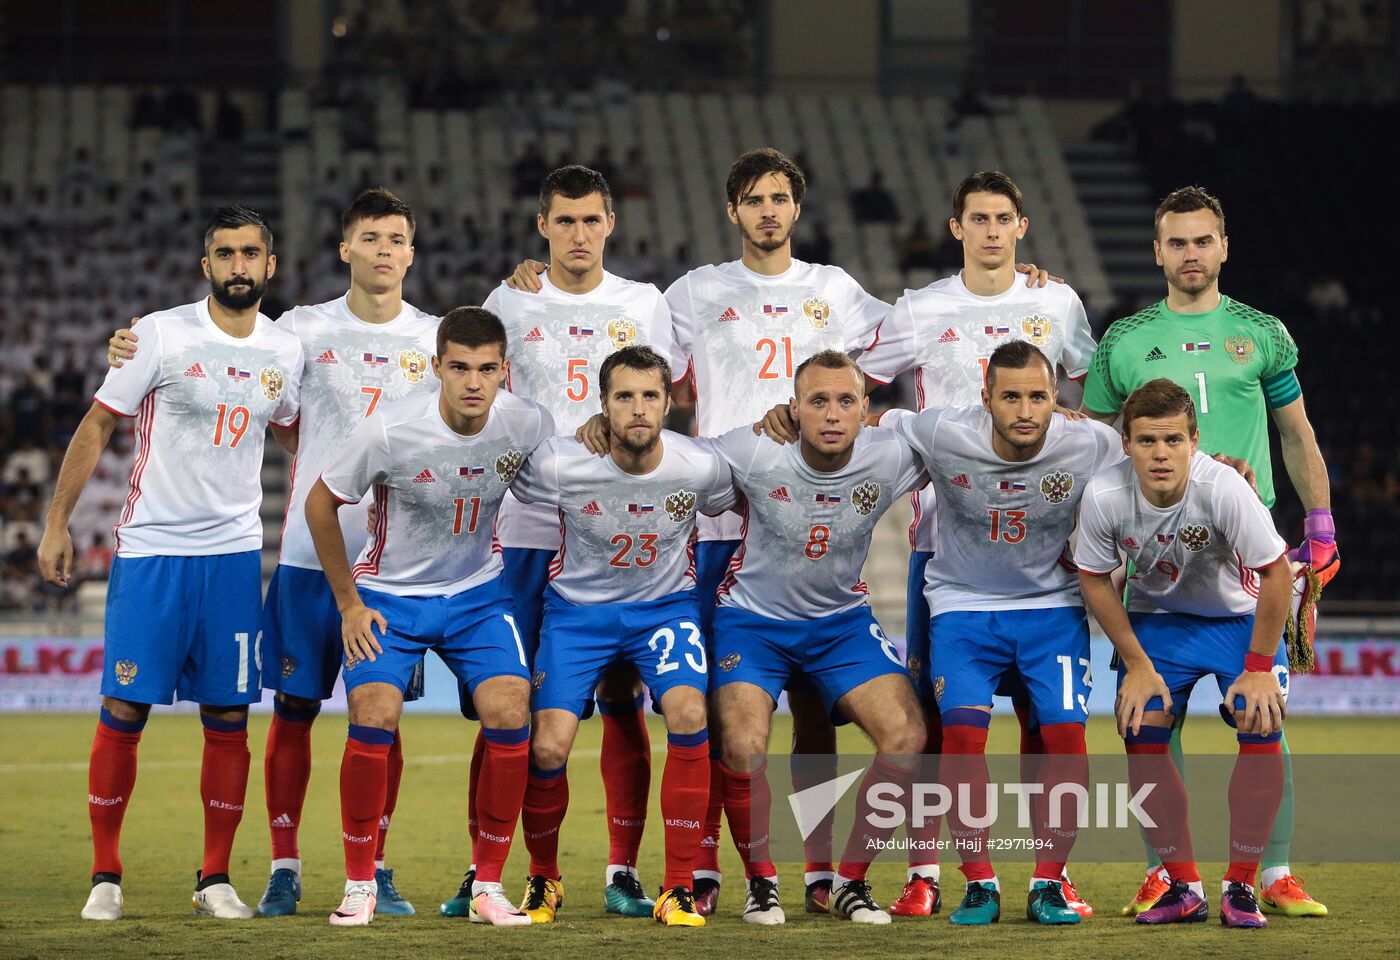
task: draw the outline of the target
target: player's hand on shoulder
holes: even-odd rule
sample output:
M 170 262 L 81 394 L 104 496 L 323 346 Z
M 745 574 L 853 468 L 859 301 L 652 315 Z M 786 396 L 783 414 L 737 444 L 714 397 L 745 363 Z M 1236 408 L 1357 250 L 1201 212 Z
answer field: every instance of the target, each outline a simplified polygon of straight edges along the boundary
M 1088 419 L 1087 414 L 1079 410 L 1069 408 L 1057 404 L 1054 409 L 1055 412 L 1060 414 L 1070 421 Z
M 600 457 L 606 456 L 610 448 L 610 438 L 607 420 L 600 414 L 595 414 L 577 429 L 575 439 L 586 447 L 591 452 Z
M 543 286 L 538 276 L 548 270 L 548 264 L 526 258 L 517 266 L 514 272 L 506 281 L 507 285 L 512 289 L 534 293 L 539 291 Z
M 1244 697 L 1244 709 L 1233 711 L 1237 729 L 1243 733 L 1267 736 L 1281 729 L 1286 713 L 1286 704 L 1283 691 L 1276 674 L 1271 671 L 1245 671 L 1239 675 L 1225 694 L 1224 704 L 1232 708 L 1237 697 Z
M 1155 696 L 1162 697 L 1163 710 L 1170 712 L 1172 705 L 1171 695 L 1164 680 L 1149 662 L 1142 666 L 1127 669 L 1119 688 L 1115 704 L 1115 712 L 1120 736 L 1139 733 L 1148 702 Z
M 1221 453 L 1217 453 L 1212 456 L 1215 461 L 1232 468 L 1244 478 L 1257 496 L 1259 492 L 1257 487 L 1255 471 L 1245 459 L 1232 457 Z
M 780 444 L 795 443 L 798 439 L 797 427 L 788 404 L 783 403 L 774 406 L 753 427 L 755 435 L 763 435 Z
M 366 529 L 368 533 L 373 534 L 377 526 L 379 513 L 377 504 L 371 503 L 368 508 Z
M 1062 284 L 1066 281 L 1061 277 L 1050 274 L 1046 270 L 1039 268 L 1034 264 L 1026 263 L 1027 264 L 1018 263 L 1015 268 L 1017 272 L 1028 274 L 1025 286 L 1030 287 L 1045 287 L 1049 281 Z
M 135 357 L 139 336 L 129 328 L 119 328 L 109 340 L 108 360 L 111 367 L 120 368 L 128 361 Z M 133 318 L 133 327 L 140 318 Z
M 348 660 L 355 661 L 366 660 L 374 662 L 377 654 L 382 653 L 382 648 L 374 635 L 373 628 L 377 623 L 381 637 L 387 632 L 387 621 L 380 612 L 361 603 L 357 603 L 342 610 L 342 634 L 345 653 Z
M 61 532 L 46 531 L 37 550 L 37 558 L 40 574 L 46 582 L 59 587 L 67 587 L 71 580 L 73 560 L 73 544 L 71 536 L 66 528 Z

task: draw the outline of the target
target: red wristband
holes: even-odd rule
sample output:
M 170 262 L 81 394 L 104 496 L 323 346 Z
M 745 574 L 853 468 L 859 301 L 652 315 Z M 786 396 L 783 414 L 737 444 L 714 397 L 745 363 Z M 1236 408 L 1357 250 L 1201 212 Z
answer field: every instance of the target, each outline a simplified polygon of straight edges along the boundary
M 1248 652 L 1245 658 L 1245 672 L 1271 672 L 1273 668 L 1274 657 L 1256 653 Z

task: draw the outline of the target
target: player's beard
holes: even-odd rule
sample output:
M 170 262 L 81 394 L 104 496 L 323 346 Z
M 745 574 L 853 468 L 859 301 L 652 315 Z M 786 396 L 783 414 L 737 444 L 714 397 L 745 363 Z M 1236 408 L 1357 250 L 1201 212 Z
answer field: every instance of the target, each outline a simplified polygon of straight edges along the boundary
M 1170 285 L 1184 293 L 1195 294 L 1207 289 L 1217 282 L 1220 271 L 1218 267 L 1213 271 L 1203 266 L 1198 266 L 1202 272 L 1189 279 L 1184 277 L 1179 274 L 1168 277 Z
M 994 430 L 1007 444 L 1018 450 L 1023 450 L 1033 448 L 1042 442 L 1048 430 L 1048 419 L 1040 428 L 1033 438 L 1027 439 L 1012 432 L 1011 427 L 1015 426 L 1015 420 L 1005 428 L 994 422 Z
M 660 437 L 660 428 L 658 427 L 650 430 L 642 440 L 633 440 L 630 428 L 619 431 L 614 430 L 613 434 L 619 446 L 628 453 L 634 456 L 643 456 L 654 448 Z
M 778 249 L 791 240 L 795 227 L 795 223 L 788 225 L 787 230 L 780 233 L 776 233 L 770 238 L 764 236 L 760 228 L 756 229 L 751 233 L 747 230 L 743 231 L 748 242 L 756 248 L 765 252 L 770 252 Z
M 252 277 L 247 277 L 248 286 L 238 286 L 233 289 L 229 287 L 230 281 L 220 282 L 211 278 L 210 283 L 211 294 L 215 301 L 226 309 L 238 311 L 246 310 L 259 302 L 267 289 L 268 281 L 266 277 L 260 283 Z

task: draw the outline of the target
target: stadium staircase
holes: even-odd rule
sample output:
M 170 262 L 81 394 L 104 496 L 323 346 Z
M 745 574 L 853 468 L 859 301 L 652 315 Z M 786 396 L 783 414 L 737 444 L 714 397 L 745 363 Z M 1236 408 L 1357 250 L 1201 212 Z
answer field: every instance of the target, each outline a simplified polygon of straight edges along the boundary
M 1065 151 L 1079 196 L 1088 218 L 1101 262 L 1114 278 L 1114 293 L 1133 302 L 1160 296 L 1163 282 L 1161 269 L 1155 265 L 1151 247 L 1154 200 L 1144 172 L 1124 144 L 1088 141 L 1067 146 Z

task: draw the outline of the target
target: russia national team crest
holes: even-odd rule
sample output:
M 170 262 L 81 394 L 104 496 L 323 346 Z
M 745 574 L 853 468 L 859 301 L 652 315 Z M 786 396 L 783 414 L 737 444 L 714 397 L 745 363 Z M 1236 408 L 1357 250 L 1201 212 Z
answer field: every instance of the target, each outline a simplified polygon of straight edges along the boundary
M 945 676 L 941 675 L 933 677 L 933 690 L 935 701 L 941 703 L 946 684 Z
M 809 320 L 814 328 L 819 330 L 827 327 L 832 320 L 832 309 L 828 301 L 820 297 L 812 297 L 802 302 L 802 308 L 805 315 Z
M 1177 538 L 1189 551 L 1198 552 L 1205 548 L 1210 543 L 1210 530 L 1202 524 L 1191 524 L 1181 528 L 1178 532 Z
M 399 359 L 401 370 L 406 380 L 410 383 L 417 383 L 423 380 L 429 368 L 429 360 L 422 352 L 416 349 L 411 349 L 400 352 Z
M 285 378 L 281 371 L 275 367 L 265 367 L 260 371 L 259 380 L 262 390 L 269 401 L 277 401 L 285 385 Z
M 918 655 L 910 655 L 907 659 L 906 665 L 911 678 L 917 679 L 922 671 L 922 658 Z
M 1052 332 L 1052 320 L 1043 316 L 1035 314 L 1022 319 L 1022 331 L 1026 338 L 1035 345 L 1039 347 L 1046 345 Z
M 607 332 L 615 348 L 620 350 L 634 343 L 637 337 L 637 329 L 634 321 L 626 317 L 620 317 L 610 321 L 607 326 Z
M 694 514 L 696 503 L 696 495 L 692 492 L 685 490 L 681 490 L 666 496 L 664 503 L 664 507 L 667 514 L 673 522 L 681 523 L 688 519 Z
M 138 673 L 139 667 L 134 661 L 127 659 L 118 660 L 114 667 L 114 671 L 117 682 L 123 686 L 127 686 L 133 683 Z
M 859 485 L 852 490 L 852 502 L 858 514 L 862 516 L 868 516 L 873 512 L 879 500 L 880 494 L 880 487 L 871 481 Z
M 537 692 L 541 689 L 546 677 L 546 671 L 537 671 L 534 675 L 531 682 L 531 687 L 533 691 Z
M 495 470 L 500 481 L 506 484 L 512 483 L 525 457 L 521 451 L 510 450 L 498 457 L 495 462 Z
M 1058 504 L 1068 499 L 1074 484 L 1074 478 L 1070 473 L 1063 471 L 1056 471 L 1042 477 L 1040 481 L 1040 489 L 1046 501 Z
M 1247 364 L 1253 356 L 1255 349 L 1255 345 L 1251 337 L 1239 335 L 1225 337 L 1224 344 L 1225 350 L 1230 359 L 1238 364 Z

